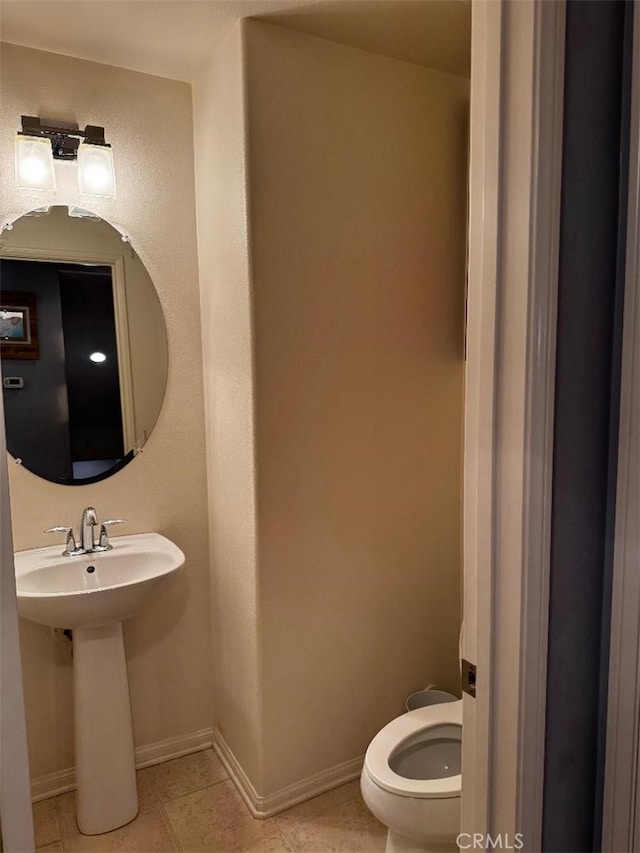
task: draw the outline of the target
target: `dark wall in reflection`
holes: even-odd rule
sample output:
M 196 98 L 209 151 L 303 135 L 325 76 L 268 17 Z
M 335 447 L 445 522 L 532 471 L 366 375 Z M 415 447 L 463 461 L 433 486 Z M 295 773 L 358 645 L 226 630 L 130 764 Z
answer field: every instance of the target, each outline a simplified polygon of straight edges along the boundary
M 2 358 L 2 375 L 23 378 L 24 388 L 3 390 L 8 450 L 34 473 L 54 481 L 82 481 L 110 468 L 124 456 L 119 374 L 111 273 L 108 267 L 3 259 L 0 263 L 0 300 L 3 291 L 33 292 L 36 298 L 40 352 L 38 360 Z M 96 351 L 106 356 L 103 363 L 95 363 L 89 357 Z
M 16 390 L 4 390 L 5 417 L 9 452 L 16 458 L 29 459 L 29 468 L 50 479 L 72 477 L 72 469 L 69 433 L 69 417 L 66 387 L 64 342 L 60 331 L 62 323 L 58 271 L 52 265 L 38 262 L 2 260 L 0 264 L 0 286 L 2 290 L 33 292 L 36 296 L 40 350 L 40 358 L 36 360 L 10 359 L 2 361 L 3 377 L 21 377 L 24 381 L 24 388 Z
M 117 460 L 124 455 L 117 347 L 111 277 L 110 272 L 61 270 L 59 275 L 69 414 L 69 428 L 72 460 L 77 470 L 75 463 L 99 460 Z M 94 351 L 106 355 L 106 361 L 97 364 L 88 358 Z

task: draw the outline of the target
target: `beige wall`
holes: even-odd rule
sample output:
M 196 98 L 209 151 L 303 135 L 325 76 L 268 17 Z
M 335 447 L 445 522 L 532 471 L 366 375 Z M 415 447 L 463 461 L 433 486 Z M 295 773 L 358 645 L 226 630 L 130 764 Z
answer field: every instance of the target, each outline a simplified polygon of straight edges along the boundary
M 216 48 L 209 67 L 194 86 L 194 116 L 199 256 L 205 386 L 211 558 L 211 590 L 215 685 L 214 721 L 257 789 L 262 790 L 262 759 L 264 735 L 261 714 L 262 693 L 260 689 L 255 507 L 254 392 L 246 162 L 242 30 L 238 23 Z
M 381 725 L 402 711 L 405 695 L 429 682 L 457 690 L 461 544 L 461 456 L 468 81 L 251 20 L 247 24 L 247 76 L 257 414 L 257 491 L 266 792 L 271 792 L 311 774 L 360 755 Z
M 195 89 L 196 163 L 206 394 L 216 682 L 215 723 L 261 796 L 362 754 L 374 733 L 402 709 L 405 695 L 431 681 L 456 690 L 460 599 L 461 451 L 468 81 L 252 20 L 228 39 Z
M 97 212 L 129 232 L 157 287 L 168 322 L 170 361 L 166 403 L 145 453 L 110 481 L 77 489 L 49 484 L 11 466 L 16 548 L 45 544 L 41 528 L 77 516 L 86 503 L 132 520 L 129 530 L 157 529 L 175 539 L 188 554 L 188 566 L 173 591 L 126 626 L 137 742 L 146 743 L 207 726 L 213 720 L 262 796 L 361 754 L 378 727 L 402 710 L 404 695 L 432 680 L 451 689 L 456 686 L 460 563 L 460 497 L 467 81 L 266 24 L 248 21 L 244 39 L 239 25 L 216 49 L 209 68 L 194 88 L 195 150 L 200 278 L 198 305 L 189 88 L 171 81 L 15 47 L 3 50 L 0 179 L 2 216 L 17 215 L 33 205 L 13 195 L 12 136 L 22 113 L 105 125 L 118 159 L 118 202 Z M 71 765 L 71 661 L 45 630 L 23 622 L 23 646 L 32 759 L 36 774 Z M 75 203 L 74 187 L 63 179 L 58 203 Z M 213 639 L 215 700 L 211 703 L 209 643 Z M 202 314 L 202 349 L 192 333 Z M 171 146 L 164 144 L 167 115 L 171 115 Z M 205 413 L 202 409 L 200 364 L 204 365 Z M 209 559 L 213 624 L 209 622 Z
M 168 325 L 169 373 L 165 402 L 155 429 L 142 454 L 116 476 L 91 486 L 65 487 L 49 483 L 10 463 L 11 490 L 15 547 L 21 549 L 52 543 L 41 531 L 55 523 L 77 523 L 83 506 L 94 504 L 103 517 L 128 517 L 127 533 L 156 530 L 169 536 L 187 553 L 187 564 L 171 589 L 126 624 L 125 632 L 136 743 L 143 745 L 210 726 L 211 688 L 207 511 L 200 337 L 194 333 L 200 322 L 196 244 L 191 101 L 190 86 L 156 77 L 9 45 L 2 45 L 0 92 L 0 216 L 10 219 L 33 207 L 33 202 L 14 193 L 13 138 L 22 114 L 103 126 L 115 152 L 118 186 L 117 202 L 96 204 L 96 212 L 131 235 L 132 242 L 155 283 Z M 71 663 L 68 648 L 54 641 L 47 629 L 22 621 L 22 648 L 32 773 L 37 776 L 73 765 Z M 59 173 L 58 204 L 77 204 L 73 168 Z

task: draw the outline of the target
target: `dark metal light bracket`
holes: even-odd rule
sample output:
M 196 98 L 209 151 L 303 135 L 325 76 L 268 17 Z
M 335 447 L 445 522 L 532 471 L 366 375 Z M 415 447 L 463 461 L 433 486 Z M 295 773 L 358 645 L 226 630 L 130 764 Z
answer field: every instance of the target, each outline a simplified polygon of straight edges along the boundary
M 110 147 L 105 141 L 104 128 L 88 124 L 82 132 L 76 124 L 62 124 L 56 125 L 45 123 L 38 117 L 21 115 L 22 126 L 21 135 L 32 136 L 49 139 L 52 145 L 53 155 L 55 159 L 70 161 L 77 159 L 78 149 L 81 140 L 91 144 Z

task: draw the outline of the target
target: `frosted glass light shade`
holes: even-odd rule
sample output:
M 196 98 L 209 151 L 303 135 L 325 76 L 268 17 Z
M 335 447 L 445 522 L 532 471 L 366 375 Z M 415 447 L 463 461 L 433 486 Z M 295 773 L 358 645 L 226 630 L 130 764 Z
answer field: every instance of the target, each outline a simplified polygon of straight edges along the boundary
M 82 208 L 78 206 L 68 206 L 68 213 L 69 217 L 74 218 L 78 218 L 89 219 L 93 221 L 100 221 L 100 217 L 96 214 L 86 209 Z
M 116 195 L 115 172 L 112 148 L 105 146 L 81 143 L 78 150 L 78 171 L 79 189 L 81 196 L 113 199 Z
M 15 141 L 15 162 L 17 187 L 21 191 L 40 194 L 53 194 L 56 190 L 56 182 L 52 150 L 50 141 L 45 138 L 31 137 L 23 135 L 17 135 Z

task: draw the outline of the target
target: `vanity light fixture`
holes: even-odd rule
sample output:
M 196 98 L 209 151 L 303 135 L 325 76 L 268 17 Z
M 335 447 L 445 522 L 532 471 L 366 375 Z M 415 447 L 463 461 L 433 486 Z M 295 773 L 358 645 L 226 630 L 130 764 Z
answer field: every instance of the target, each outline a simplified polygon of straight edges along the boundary
M 103 127 L 88 125 L 81 131 L 77 125 L 55 125 L 44 123 L 39 117 L 21 116 L 22 128 L 16 138 L 16 173 L 18 188 L 24 191 L 53 194 L 56 189 L 54 161 L 77 162 L 79 188 L 81 196 L 88 199 L 93 198 L 114 199 L 116 194 L 115 173 L 112 148 L 105 140 Z
M 92 221 L 100 222 L 101 218 L 93 212 L 77 206 L 68 206 L 68 213 L 69 217 L 73 218 L 77 218 L 88 219 Z
M 51 210 L 51 205 L 47 205 L 40 207 L 36 208 L 23 214 L 26 217 L 40 217 L 49 215 Z
M 53 195 L 56 190 L 56 181 L 51 147 L 47 139 L 19 134 L 15 140 L 15 156 L 16 178 L 18 190 L 43 195 Z
M 115 198 L 116 194 L 114 161 L 112 149 L 106 146 L 84 142 L 79 145 L 78 156 L 78 176 L 80 193 L 82 197 L 88 197 Z

